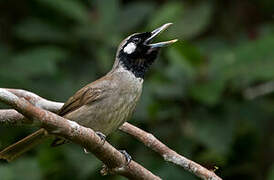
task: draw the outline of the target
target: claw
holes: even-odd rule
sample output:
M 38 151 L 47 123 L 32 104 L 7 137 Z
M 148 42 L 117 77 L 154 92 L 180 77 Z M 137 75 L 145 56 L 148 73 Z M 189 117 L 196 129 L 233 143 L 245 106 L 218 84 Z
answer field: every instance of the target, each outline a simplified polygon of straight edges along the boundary
M 90 152 L 85 148 L 84 147 L 84 152 L 85 154 L 89 154 Z
M 95 133 L 98 135 L 103 142 L 103 145 L 105 143 L 106 139 L 106 134 L 105 136 L 102 132 L 96 131 Z
M 123 154 L 127 162 L 127 165 L 131 162 L 132 158 L 125 150 L 119 150 L 119 152 Z

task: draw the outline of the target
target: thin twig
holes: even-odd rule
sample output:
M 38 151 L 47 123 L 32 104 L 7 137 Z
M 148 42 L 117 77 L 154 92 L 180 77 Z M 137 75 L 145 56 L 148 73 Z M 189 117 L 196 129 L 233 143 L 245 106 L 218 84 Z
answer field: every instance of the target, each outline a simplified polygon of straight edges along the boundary
M 177 153 L 173 150 L 168 147 L 156 138 L 153 134 L 145 132 L 145 131 L 126 122 L 119 129 L 133 136 L 137 139 L 143 143 L 148 147 L 159 154 L 167 161 L 175 164 L 194 174 L 202 179 L 207 180 L 209 179 L 214 180 L 222 180 L 215 173 L 190 160 L 184 157 Z
M 244 90 L 243 94 L 245 98 L 251 100 L 261 96 L 263 96 L 274 92 L 274 81 L 270 81 L 256 86 L 254 87 L 250 87 L 245 90 Z

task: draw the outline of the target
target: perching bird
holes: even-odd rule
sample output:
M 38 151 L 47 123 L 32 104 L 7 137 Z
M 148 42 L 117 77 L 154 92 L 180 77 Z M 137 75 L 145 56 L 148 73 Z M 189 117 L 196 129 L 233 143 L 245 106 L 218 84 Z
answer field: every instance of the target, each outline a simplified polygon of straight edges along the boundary
M 173 23 L 167 23 L 151 32 L 137 33 L 131 35 L 121 42 L 117 51 L 115 61 L 111 71 L 101 78 L 87 85 L 75 93 L 63 106 L 57 114 L 67 119 L 74 121 L 85 127 L 91 128 L 95 131 L 103 138 L 115 130 L 130 118 L 141 95 L 144 78 L 145 73 L 156 58 L 161 47 L 172 44 L 177 41 L 177 39 L 158 43 L 151 43 L 156 36 L 172 24 Z M 0 152 L 0 159 L 4 159 L 11 161 L 41 142 L 45 139 L 49 137 L 45 129 L 42 128 L 32 134 L 12 145 L 6 148 Z M 67 140 L 57 137 L 52 145 L 55 146 L 62 144 Z

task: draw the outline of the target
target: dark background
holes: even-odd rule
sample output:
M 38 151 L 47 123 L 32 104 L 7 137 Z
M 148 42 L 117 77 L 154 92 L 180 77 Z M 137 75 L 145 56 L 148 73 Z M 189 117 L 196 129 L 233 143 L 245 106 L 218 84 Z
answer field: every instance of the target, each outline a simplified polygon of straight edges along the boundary
M 174 150 L 212 170 L 218 167 L 216 173 L 226 180 L 246 179 L 253 180 L 274 180 L 274 95 L 274 0 L 250 0 L 174 1 L 160 0 L 156 1 L 60 0 L 0 0 L 0 87 L 19 88 L 28 90 L 48 99 L 63 102 L 77 90 L 108 72 L 112 65 L 117 47 L 121 40 L 135 32 L 150 31 L 167 22 L 174 22 L 173 26 L 159 37 L 157 41 L 178 38 L 179 42 L 163 50 L 145 79 L 143 94 L 135 114 L 130 122 L 143 129 L 152 133 Z M 0 180 L 79 179 L 125 179 L 119 176 L 101 177 L 99 171 L 102 165 L 94 156 L 84 154 L 83 149 L 71 143 L 58 148 L 50 148 L 48 142 L 39 146 L 11 164 L 0 163 Z M 161 157 L 130 136 L 118 131 L 108 139 L 117 149 L 126 149 L 136 161 L 164 179 L 183 179 L 192 180 L 197 178 L 177 167 L 164 161 Z M 0 149 L 34 131 L 31 127 L 0 127 Z

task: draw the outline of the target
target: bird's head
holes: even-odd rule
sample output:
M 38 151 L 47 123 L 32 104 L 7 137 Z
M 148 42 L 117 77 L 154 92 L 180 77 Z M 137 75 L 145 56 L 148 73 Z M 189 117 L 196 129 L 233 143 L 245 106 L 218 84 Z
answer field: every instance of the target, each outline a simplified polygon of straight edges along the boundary
M 124 40 L 123 40 L 118 49 L 116 57 L 116 61 L 114 65 L 114 67 L 121 66 L 126 69 L 132 72 L 136 77 L 140 77 L 143 78 L 145 73 L 150 65 L 153 63 L 157 56 L 160 49 L 177 41 L 177 39 L 161 42 L 156 43 L 152 43 L 152 41 L 156 36 L 169 27 L 172 23 L 167 23 L 156 29 L 151 32 L 137 33 L 131 35 Z

